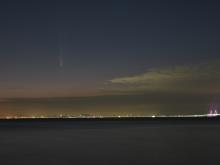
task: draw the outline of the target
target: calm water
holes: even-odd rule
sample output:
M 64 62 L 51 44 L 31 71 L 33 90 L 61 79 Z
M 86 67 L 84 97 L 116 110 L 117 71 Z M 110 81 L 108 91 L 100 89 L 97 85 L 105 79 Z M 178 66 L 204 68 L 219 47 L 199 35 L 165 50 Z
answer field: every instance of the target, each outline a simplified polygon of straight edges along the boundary
M 169 122 L 165 121 L 156 123 L 139 121 L 90 121 L 84 122 L 80 121 L 44 122 L 24 122 L 0 122 L 0 164 L 6 165 L 9 164 L 35 165 L 78 164 L 124 164 L 128 165 L 133 164 L 135 165 L 140 164 L 177 164 L 175 165 L 184 164 L 220 164 L 220 122 L 211 123 L 205 122 L 206 123 L 198 122 L 200 123 Z

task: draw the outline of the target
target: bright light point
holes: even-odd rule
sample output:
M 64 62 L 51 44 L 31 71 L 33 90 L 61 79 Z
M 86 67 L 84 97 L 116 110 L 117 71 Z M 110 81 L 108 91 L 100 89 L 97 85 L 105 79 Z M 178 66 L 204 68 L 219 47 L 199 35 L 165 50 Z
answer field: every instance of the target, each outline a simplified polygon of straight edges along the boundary
M 152 114 L 152 118 L 155 118 L 157 116 L 153 115 Z

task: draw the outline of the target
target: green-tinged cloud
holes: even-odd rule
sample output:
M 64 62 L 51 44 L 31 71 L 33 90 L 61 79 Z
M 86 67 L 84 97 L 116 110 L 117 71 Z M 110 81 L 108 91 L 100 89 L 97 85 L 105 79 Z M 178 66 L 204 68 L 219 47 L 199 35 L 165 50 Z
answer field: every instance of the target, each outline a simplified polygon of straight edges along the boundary
M 121 77 L 110 80 L 111 84 L 111 91 L 126 92 L 172 92 L 179 93 L 177 92 L 186 93 L 211 94 L 216 94 L 220 93 L 220 62 L 209 62 L 211 63 L 202 64 L 187 66 L 178 66 L 166 68 L 157 69 L 153 69 L 146 72 L 142 74 L 128 77 Z

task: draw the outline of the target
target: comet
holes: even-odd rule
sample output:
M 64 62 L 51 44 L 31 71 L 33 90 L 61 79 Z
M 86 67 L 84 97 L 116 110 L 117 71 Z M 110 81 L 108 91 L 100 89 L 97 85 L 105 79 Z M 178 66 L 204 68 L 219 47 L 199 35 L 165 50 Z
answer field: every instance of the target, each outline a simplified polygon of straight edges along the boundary
M 59 62 L 59 66 L 61 69 L 64 65 L 63 58 L 63 53 L 62 49 L 60 49 Z
M 61 55 L 59 58 L 59 67 L 61 67 L 62 69 L 63 65 L 63 57 Z

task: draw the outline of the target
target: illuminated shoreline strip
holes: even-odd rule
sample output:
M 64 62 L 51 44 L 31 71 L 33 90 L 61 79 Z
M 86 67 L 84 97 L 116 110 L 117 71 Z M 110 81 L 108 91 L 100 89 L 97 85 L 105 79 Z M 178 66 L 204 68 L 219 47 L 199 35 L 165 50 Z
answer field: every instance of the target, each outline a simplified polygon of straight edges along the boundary
M 203 117 L 207 118 L 216 117 L 220 116 L 220 114 L 202 114 L 200 115 L 161 115 L 155 116 L 157 115 L 147 116 L 55 116 L 51 117 L 47 116 L 33 116 L 29 117 L 23 116 L 14 116 L 0 117 L 0 120 L 5 120 L 22 119 L 97 119 L 120 118 L 124 119 L 129 118 L 162 118 L 199 118 Z

